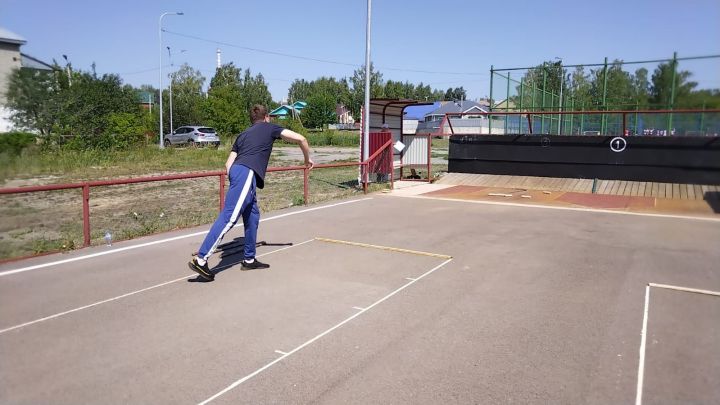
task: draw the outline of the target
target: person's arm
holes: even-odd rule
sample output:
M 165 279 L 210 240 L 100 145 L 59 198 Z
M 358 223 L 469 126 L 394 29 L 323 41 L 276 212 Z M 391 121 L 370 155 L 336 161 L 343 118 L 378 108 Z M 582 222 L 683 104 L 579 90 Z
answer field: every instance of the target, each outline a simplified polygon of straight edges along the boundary
M 305 137 L 291 130 L 287 129 L 282 129 L 281 136 L 284 141 L 299 144 L 300 147 L 304 155 L 305 164 L 309 169 L 313 169 L 314 163 L 310 156 L 310 152 L 308 143 Z
M 237 156 L 237 152 L 233 151 L 229 154 L 229 156 L 225 164 L 226 170 L 226 172 L 229 176 L 230 169 L 235 160 Z

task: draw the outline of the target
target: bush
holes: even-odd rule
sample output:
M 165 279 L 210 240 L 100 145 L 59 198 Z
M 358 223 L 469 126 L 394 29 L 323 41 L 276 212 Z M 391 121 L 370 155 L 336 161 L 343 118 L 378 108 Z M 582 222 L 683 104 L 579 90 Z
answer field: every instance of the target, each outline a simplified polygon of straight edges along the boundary
M 19 155 L 25 147 L 35 144 L 36 135 L 31 133 L 21 132 L 9 132 L 0 134 L 0 153 L 7 153 L 13 155 Z

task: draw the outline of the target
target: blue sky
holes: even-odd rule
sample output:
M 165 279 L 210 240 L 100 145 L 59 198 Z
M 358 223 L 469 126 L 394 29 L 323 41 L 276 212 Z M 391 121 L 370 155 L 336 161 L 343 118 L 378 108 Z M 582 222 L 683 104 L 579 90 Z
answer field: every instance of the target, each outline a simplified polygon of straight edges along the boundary
M 295 77 L 311 80 L 321 76 L 350 77 L 356 66 L 364 63 L 366 0 L 329 0 L 250 2 L 233 0 L 183 1 L 155 0 L 95 1 L 0 0 L 0 25 L 28 39 L 22 52 L 49 62 L 66 54 L 75 67 L 88 70 L 94 61 L 99 73 L 120 73 L 125 82 L 135 85 L 151 84 L 157 88 L 160 46 L 158 40 L 158 17 L 165 11 L 183 11 L 185 16 L 167 16 L 162 23 L 166 30 L 233 45 L 338 62 L 324 63 L 256 52 L 245 49 L 163 33 L 163 47 L 171 46 L 175 70 L 183 61 L 200 70 L 209 82 L 214 72 L 217 47 L 221 48 L 223 61 L 264 74 L 275 101 L 286 97 L 289 85 Z M 372 18 L 372 60 L 386 79 L 425 83 L 437 88 L 464 86 L 470 99 L 489 95 L 489 71 L 491 64 L 498 68 L 532 66 L 559 56 L 568 64 L 601 63 L 604 57 L 629 61 L 670 58 L 675 50 L 681 56 L 720 55 L 720 2 L 716 0 L 690 0 L 683 2 L 663 0 L 540 1 L 487 2 L 454 0 L 428 1 L 374 0 Z M 681 63 L 680 67 L 694 72 L 693 79 L 705 88 L 720 88 L 720 58 L 709 61 Z M 165 50 L 163 64 L 170 64 Z

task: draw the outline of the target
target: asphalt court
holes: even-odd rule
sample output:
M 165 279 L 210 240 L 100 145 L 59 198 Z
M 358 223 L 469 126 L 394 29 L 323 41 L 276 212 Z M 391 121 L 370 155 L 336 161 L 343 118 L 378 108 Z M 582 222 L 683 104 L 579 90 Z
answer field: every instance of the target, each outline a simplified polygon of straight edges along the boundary
M 64 391 L 82 381 L 82 387 L 75 387 L 73 401 L 94 402 L 97 387 L 109 387 L 105 395 L 116 400 L 135 402 L 163 402 L 175 400 L 198 402 L 233 381 L 219 378 L 204 391 L 192 392 L 194 367 L 207 362 L 201 369 L 205 375 L 215 375 L 216 368 L 229 377 L 250 374 L 267 363 L 354 315 L 359 315 L 380 299 L 400 288 L 408 287 L 427 271 L 435 268 L 445 260 L 418 252 L 405 252 L 312 239 L 264 254 L 273 264 L 273 271 L 230 271 L 218 273 L 216 283 L 191 283 L 186 279 L 140 294 L 6 332 L 2 336 L 4 349 L 15 348 L 3 357 L 14 364 L 11 375 L 5 375 L 3 385 L 10 388 L 20 402 L 50 402 L 63 397 Z M 118 371 L 141 366 L 144 375 L 161 376 L 149 386 L 131 384 L 139 375 L 117 388 Z M 58 298 L 54 298 L 42 308 L 60 305 Z M 216 297 L 225 297 L 224 302 L 215 304 Z M 37 315 L 31 311 L 24 322 Z M 38 386 L 46 387 L 42 393 L 36 391 Z M 207 345 L 209 350 L 192 350 Z M 235 350 L 240 358 L 227 354 Z M 148 351 L 160 357 L 147 357 Z M 299 256 L 307 265 L 299 265 Z M 46 370 L 64 370 L 58 374 Z M 88 360 L 78 364 L 79 357 Z M 24 328 L 36 333 L 23 333 Z M 34 362 L 22 361 L 34 357 Z
M 641 403 L 677 403 L 686 402 L 690 399 L 695 403 L 715 403 L 720 397 L 720 387 L 717 383 L 717 378 L 720 374 L 720 331 L 720 292 L 712 291 L 683 291 L 679 286 L 658 286 L 650 284 L 648 294 L 648 303 L 646 307 L 648 314 L 645 335 L 644 361 L 643 380 L 639 388 Z
M 236 258 L 213 256 L 210 267 L 223 267 L 213 283 L 190 282 L 195 278 L 185 264 L 204 236 L 205 227 L 20 262 L 0 265 L 0 390 L 3 403 L 271 403 L 630 403 L 636 400 L 646 286 L 651 282 L 719 291 L 720 229 L 716 222 L 674 218 L 617 215 L 613 213 L 480 204 L 472 202 L 376 195 L 372 197 L 264 216 L 258 238 L 269 243 L 258 248 L 259 257 L 273 266 L 267 271 L 240 271 Z M 720 397 L 710 378 L 718 373 L 718 311 L 720 298 L 654 288 L 649 300 L 642 403 L 715 402 Z M 243 228 L 235 228 L 225 240 L 241 237 Z

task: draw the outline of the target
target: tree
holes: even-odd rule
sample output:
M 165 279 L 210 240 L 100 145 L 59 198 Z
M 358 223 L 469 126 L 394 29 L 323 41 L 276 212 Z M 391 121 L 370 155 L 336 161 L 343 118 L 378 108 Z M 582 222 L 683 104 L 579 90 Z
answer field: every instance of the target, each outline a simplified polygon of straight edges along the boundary
M 247 102 L 241 91 L 241 70 L 232 63 L 228 63 L 216 69 L 216 73 L 211 80 L 211 85 L 208 91 L 208 96 L 203 105 L 203 113 L 206 123 L 214 128 L 223 136 L 227 136 L 239 133 L 250 125 L 249 113 L 246 108 Z
M 295 79 L 292 83 L 288 91 L 288 102 L 291 103 L 295 101 L 302 100 L 306 100 L 311 95 L 312 89 L 312 83 L 307 81 L 303 79 Z
M 312 96 L 321 94 L 330 96 L 334 99 L 336 104 L 348 105 L 351 101 L 350 91 L 347 79 L 343 78 L 339 80 L 332 77 L 324 77 L 324 76 L 310 82 L 303 79 L 293 81 L 288 94 L 289 98 L 288 102 L 291 103 L 297 101 L 306 101 Z
M 446 101 L 465 100 L 466 98 L 466 93 L 465 89 L 461 86 L 461 87 L 452 88 L 448 88 L 444 95 L 444 100 Z
M 518 97 L 522 92 L 523 96 L 522 107 L 535 105 L 538 110 L 549 109 L 559 105 L 560 86 L 563 85 L 563 91 L 567 88 L 567 84 L 562 79 L 565 72 L 560 61 L 547 61 L 533 68 L 528 70 L 522 79 L 522 83 L 524 87 L 521 92 L 519 84 L 516 88 Z M 519 99 L 516 100 L 519 106 Z M 509 94 L 507 98 L 512 98 Z
M 634 95 L 634 81 L 630 74 L 622 69 L 622 60 L 614 60 L 607 68 L 603 67 L 594 71 L 594 78 L 592 84 L 592 92 L 593 102 L 595 105 L 605 109 L 624 109 L 634 107 L 636 103 Z M 604 79 L 607 74 L 607 80 Z
M 352 88 L 350 92 L 351 96 L 350 102 L 348 106 L 353 116 L 360 117 L 360 112 L 361 108 L 364 104 L 365 90 L 365 67 L 363 66 L 354 71 L 353 77 L 351 78 Z M 384 96 L 383 91 L 383 85 L 382 74 L 374 69 L 374 65 L 371 62 L 370 67 L 370 98 L 379 98 Z
M 7 106 L 11 111 L 11 119 L 16 126 L 26 129 L 37 130 L 43 135 L 49 134 L 56 122 L 58 113 L 56 106 L 57 102 L 57 95 L 60 90 L 55 75 L 56 71 L 50 72 L 23 68 L 13 70 L 9 77 L 9 81 L 7 93 Z
M 304 110 L 303 108 L 302 116 L 305 126 L 311 128 L 321 128 L 336 121 L 336 114 L 335 110 L 336 104 L 335 99 L 332 95 L 325 93 L 319 93 L 311 96 L 307 101 L 308 105 Z
M 576 110 L 592 109 L 592 84 L 590 81 L 589 77 L 585 72 L 583 66 L 577 66 L 572 74 L 571 73 L 568 91 L 568 97 L 564 103 L 565 109 L 572 108 Z
M 138 114 L 140 110 L 135 89 L 128 85 L 123 86 L 121 78 L 117 75 L 109 74 L 98 77 L 96 73 L 78 72 L 73 77 L 73 84 L 59 94 L 61 113 L 58 120 L 60 125 L 66 128 L 65 132 L 78 136 L 99 135 L 105 132 L 109 124 L 109 116 L 114 113 L 127 113 Z
M 246 68 L 241 86 L 241 92 L 245 100 L 245 109 L 249 115 L 250 108 L 258 103 L 267 107 L 272 102 L 272 98 L 265 82 L 262 74 L 259 74 L 253 77 L 249 69 Z
M 194 69 L 186 63 L 181 66 L 179 70 L 170 74 L 173 96 L 173 124 L 175 128 L 187 125 L 201 125 L 203 120 L 202 107 L 204 100 L 202 89 L 205 79 L 199 71 Z M 163 91 L 163 103 L 168 106 L 163 113 L 165 117 L 164 122 L 167 126 L 164 130 L 168 132 L 169 127 L 169 92 Z
M 673 72 L 677 70 L 677 65 L 673 66 L 673 62 L 660 64 L 655 70 L 652 77 L 652 83 L 650 95 L 650 102 L 658 108 L 667 108 L 672 107 L 671 102 L 687 98 L 697 85 L 697 82 L 688 81 L 692 74 L 687 71 L 680 71 L 676 72 L 674 94 L 674 100 L 671 100 L 672 91 L 673 87 L 672 83 L 673 77 Z
M 633 82 L 634 86 L 634 94 L 638 108 L 643 109 L 647 108 L 649 103 L 650 95 L 650 83 L 648 79 L 648 70 L 645 68 L 640 68 L 635 71 L 635 73 Z

